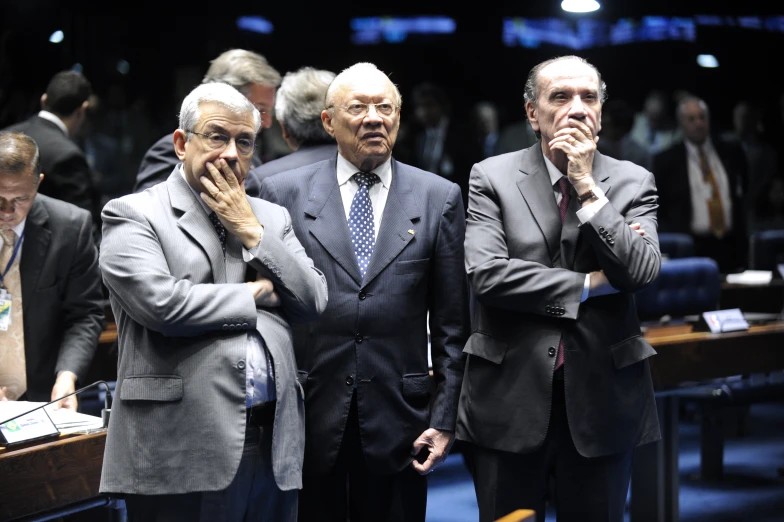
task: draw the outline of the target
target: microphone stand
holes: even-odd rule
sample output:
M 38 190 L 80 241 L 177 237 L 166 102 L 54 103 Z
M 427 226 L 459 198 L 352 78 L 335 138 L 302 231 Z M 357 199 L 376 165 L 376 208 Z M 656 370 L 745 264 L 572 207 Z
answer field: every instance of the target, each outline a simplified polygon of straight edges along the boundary
M 60 401 L 73 395 L 78 394 L 86 390 L 94 387 L 98 385 L 103 385 L 106 390 L 106 395 L 104 401 L 104 407 L 101 412 L 102 419 L 104 428 L 108 428 L 111 409 L 112 396 L 108 384 L 104 381 L 100 380 L 95 382 L 80 389 L 65 395 L 42 405 L 40 405 L 30 410 L 0 422 L 1 425 L 13 420 Z

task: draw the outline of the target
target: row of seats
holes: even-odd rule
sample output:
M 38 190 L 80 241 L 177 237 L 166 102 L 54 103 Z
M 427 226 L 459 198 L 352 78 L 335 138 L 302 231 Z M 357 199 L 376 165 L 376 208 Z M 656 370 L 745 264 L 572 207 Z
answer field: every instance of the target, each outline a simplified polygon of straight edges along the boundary
M 776 270 L 777 264 L 784 263 L 784 230 L 769 230 L 754 232 L 750 237 L 749 268 L 756 270 Z M 678 233 L 660 233 L 659 238 L 661 253 L 672 259 L 690 257 L 694 256 L 694 245 L 691 235 Z

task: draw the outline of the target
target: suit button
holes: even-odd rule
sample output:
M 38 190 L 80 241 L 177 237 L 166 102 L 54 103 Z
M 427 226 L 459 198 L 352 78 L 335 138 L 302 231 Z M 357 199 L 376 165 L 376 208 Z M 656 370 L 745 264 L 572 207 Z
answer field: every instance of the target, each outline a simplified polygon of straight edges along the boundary
M 608 244 L 612 245 L 611 246 L 615 244 L 613 243 L 615 243 L 613 239 L 609 239 L 608 242 Z
M 604 234 L 605 232 L 605 228 L 602 226 L 601 225 L 598 229 L 598 231 L 600 234 Z
M 545 310 L 546 312 L 550 313 L 552 309 L 553 308 L 549 305 L 546 305 Z
M 347 376 L 345 380 L 346 385 L 349 386 L 353 386 L 354 382 L 354 380 L 352 376 Z
M 367 296 L 366 293 L 362 292 L 359 292 L 358 297 L 361 300 L 365 300 Z
M 355 342 L 358 343 L 358 344 L 363 342 L 363 336 L 360 334 L 356 334 L 355 338 Z
M 556 349 L 553 347 L 549 347 L 548 350 L 548 354 L 550 357 L 554 357 L 556 354 Z
M 242 323 L 242 327 L 244 328 L 248 328 L 249 326 L 249 324 L 247 323 Z
M 237 368 L 240 370 L 244 370 L 246 366 L 246 364 L 244 360 L 242 359 L 240 360 L 239 360 L 237 364 Z
M 222 325 L 222 330 L 228 330 L 228 326 L 229 325 L 226 324 Z

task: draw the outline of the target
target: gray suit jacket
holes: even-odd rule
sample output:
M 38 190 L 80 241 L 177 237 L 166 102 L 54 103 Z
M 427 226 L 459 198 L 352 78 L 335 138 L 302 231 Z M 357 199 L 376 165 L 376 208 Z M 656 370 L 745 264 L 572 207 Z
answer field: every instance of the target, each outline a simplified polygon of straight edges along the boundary
M 331 158 L 335 158 L 337 153 L 337 146 L 334 141 L 330 143 L 304 143 L 295 151 L 285 156 L 265 163 L 251 170 L 246 183 L 246 191 L 250 196 L 258 197 L 260 193 L 260 186 L 262 181 L 266 178 L 278 173 L 296 169 L 302 166 L 313 164 Z
M 33 401 L 49 401 L 57 372 L 65 370 L 74 372 L 82 384 L 96 350 L 103 325 L 103 297 L 97 251 L 92 238 L 92 218 L 88 212 L 73 205 L 38 194 L 28 215 L 25 226 L 20 268 L 22 286 L 25 350 L 27 373 L 27 398 Z
M 460 401 L 457 437 L 488 448 L 517 453 L 533 452 L 544 442 L 548 427 L 556 353 L 562 335 L 565 346 L 564 373 L 567 417 L 575 446 L 582 456 L 592 457 L 619 452 L 660 438 L 649 367 L 646 358 L 656 353 L 642 336 L 632 293 L 652 281 L 661 269 L 656 216 L 658 199 L 652 174 L 631 163 L 614 160 L 597 152 L 594 159 L 593 176 L 610 201 L 589 221 L 581 225 L 575 213 L 579 206 L 574 192 L 563 227 L 539 142 L 531 148 L 486 159 L 472 168 L 465 248 L 469 281 L 478 301 L 472 324 L 473 333 L 464 351 L 469 354 Z M 580 301 L 586 273 L 601 269 L 619 293 Z M 646 236 L 642 237 L 630 229 L 629 223 L 641 222 Z
M 295 349 L 300 370 L 305 378 L 307 432 L 305 471 L 309 475 L 323 475 L 333 467 L 341 444 L 355 384 L 359 419 L 363 450 L 368 467 L 378 475 L 399 472 L 411 463 L 410 445 L 428 427 L 453 431 L 463 369 L 462 351 L 467 335 L 467 284 L 463 267 L 464 211 L 459 186 L 432 174 L 392 160 L 392 181 L 374 249 L 365 277 L 361 276 L 352 245 L 336 173 L 336 157 L 267 178 L 262 183 L 262 198 L 282 204 L 289 210 L 302 243 L 314 263 L 326 275 L 330 291 L 330 303 L 319 321 L 295 327 Z M 428 374 L 428 311 L 429 319 L 433 377 Z
M 314 268 L 293 232 L 287 210 L 259 199 L 248 198 L 254 213 L 265 229 L 257 254 L 247 265 L 243 260 L 242 243 L 229 234 L 225 259 L 212 224 L 177 167 L 169 179 L 149 190 L 110 201 L 103 210 L 103 237 L 100 260 L 118 327 L 119 359 L 117 388 L 108 434 L 100 488 L 102 492 L 145 494 L 172 494 L 225 489 L 235 476 L 242 453 L 246 420 L 245 395 L 245 362 L 248 332 L 255 329 L 262 336 L 273 360 L 277 399 L 272 450 L 272 464 L 276 483 L 283 490 L 300 489 L 304 439 L 303 391 L 298 382 L 289 321 L 312 320 L 326 307 L 327 294 L 324 276 Z M 278 308 L 257 308 L 249 288 L 244 282 L 248 265 L 273 282 L 283 304 Z

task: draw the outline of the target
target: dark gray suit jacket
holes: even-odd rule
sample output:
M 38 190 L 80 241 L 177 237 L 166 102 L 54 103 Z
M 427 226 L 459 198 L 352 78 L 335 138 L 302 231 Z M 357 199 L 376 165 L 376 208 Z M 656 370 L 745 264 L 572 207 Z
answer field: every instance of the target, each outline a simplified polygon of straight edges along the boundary
M 147 151 L 141 161 L 133 190 L 134 194 L 139 192 L 165 181 L 171 173 L 173 168 L 180 162 L 174 150 L 173 139 L 173 132 L 157 140 Z M 260 184 L 250 172 L 245 184 L 247 194 L 258 198 L 258 189 Z M 254 153 L 250 166 L 255 167 L 262 163 Z
M 550 416 L 553 374 L 561 335 L 565 346 L 564 376 L 567 418 L 575 445 L 581 456 L 592 457 L 616 453 L 660 438 L 648 358 L 656 353 L 641 334 L 633 293 L 650 282 L 659 274 L 660 260 L 657 231 L 657 194 L 652 174 L 631 163 L 615 160 L 596 152 L 592 175 L 610 201 L 589 221 L 581 225 L 576 214 L 578 202 L 574 192 L 563 227 L 539 141 L 528 149 L 493 157 L 475 165 L 471 173 L 465 250 L 468 277 L 478 302 L 472 324 L 473 332 L 464 351 L 469 354 L 460 401 L 457 438 L 488 448 L 517 453 L 534 452 L 545 440 Z M 586 273 L 602 269 L 618 293 L 581 301 Z M 646 234 L 641 238 L 628 224 L 640 222 Z
M 318 321 L 295 328 L 295 347 L 299 369 L 306 377 L 306 475 L 324 475 L 334 466 L 342 438 L 355 384 L 363 451 L 369 468 L 375 473 L 387 474 L 400 471 L 412 462 L 411 443 L 428 427 L 454 431 L 457 403 L 463 370 L 462 350 L 467 334 L 467 286 L 463 266 L 464 210 L 458 186 L 430 173 L 392 160 L 392 181 L 378 236 L 365 279 L 361 278 L 351 241 L 337 179 L 335 158 L 266 178 L 262 183 L 262 197 L 289 208 L 298 236 L 315 265 L 325 273 L 330 291 L 329 305 Z M 433 378 L 428 374 L 428 312 L 429 317 Z
M 103 234 L 100 263 L 118 327 L 119 362 L 117 388 L 106 444 L 100 490 L 104 492 L 152 495 L 224 490 L 235 477 L 243 451 L 246 425 L 245 374 L 248 333 L 254 329 L 262 336 L 273 362 L 277 401 L 271 456 L 275 482 L 282 491 L 300 488 L 304 440 L 304 393 L 298 381 L 289 322 L 313 320 L 326 307 L 327 291 L 323 275 L 313 265 L 294 234 L 287 210 L 256 198 L 247 198 L 256 216 L 265 228 L 257 253 L 246 264 L 240 240 L 228 234 L 226 256 L 208 216 L 177 167 L 167 181 L 146 191 L 110 201 L 103 210 Z M 245 278 L 249 266 L 272 281 L 283 304 L 275 308 L 257 307 Z
M 295 151 L 283 157 L 265 163 L 251 170 L 251 172 L 246 183 L 246 192 L 250 195 L 257 197 L 259 196 L 261 182 L 266 178 L 278 173 L 286 171 L 293 170 L 302 166 L 313 164 L 331 158 L 335 158 L 337 153 L 337 146 L 335 142 L 329 143 L 304 143 Z
M 23 122 L 13 125 L 5 130 L 24 133 L 35 140 L 39 148 L 42 171 L 45 177 L 39 188 L 39 193 L 73 204 L 88 211 L 97 224 L 100 220 L 100 193 L 89 167 L 85 154 L 55 123 L 35 115 Z
M 27 386 L 27 398 L 32 401 L 49 401 L 57 372 L 67 370 L 74 372 L 82 384 L 96 350 L 104 319 L 103 296 L 97 251 L 92 238 L 92 219 L 89 213 L 73 205 L 38 194 L 29 213 L 25 226 L 20 269 L 22 288 Z

